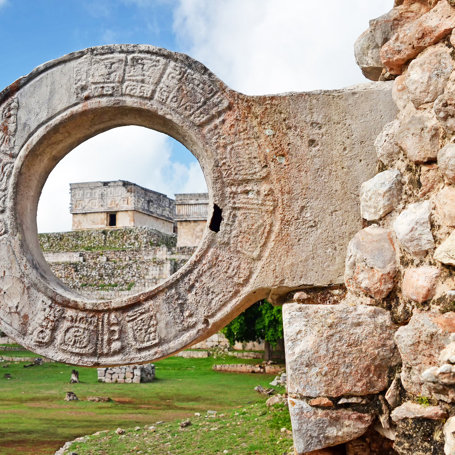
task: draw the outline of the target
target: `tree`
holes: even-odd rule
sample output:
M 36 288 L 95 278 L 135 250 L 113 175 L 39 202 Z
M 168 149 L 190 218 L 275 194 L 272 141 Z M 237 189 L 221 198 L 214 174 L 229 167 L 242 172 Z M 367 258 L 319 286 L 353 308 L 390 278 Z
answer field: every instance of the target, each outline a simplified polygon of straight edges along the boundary
M 275 347 L 278 341 L 283 338 L 282 306 L 274 306 L 266 300 L 262 300 L 251 306 L 226 326 L 221 331 L 233 346 L 236 342 L 246 342 L 264 340 L 265 344 L 265 360 L 271 360 L 271 347 Z

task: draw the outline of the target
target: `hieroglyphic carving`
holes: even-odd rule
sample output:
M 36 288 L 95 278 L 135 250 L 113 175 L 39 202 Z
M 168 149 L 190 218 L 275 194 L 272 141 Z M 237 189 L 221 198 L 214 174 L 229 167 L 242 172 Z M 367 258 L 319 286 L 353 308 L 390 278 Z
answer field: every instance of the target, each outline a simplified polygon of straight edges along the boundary
M 80 60 L 75 66 L 74 75 L 77 96 L 83 99 L 102 96 L 117 96 L 124 95 L 148 99 L 155 99 L 159 102 L 168 106 L 197 124 L 201 125 L 228 107 L 229 102 L 210 80 L 186 66 L 179 63 L 167 60 L 162 56 L 135 54 L 127 57 L 120 54 L 108 56 L 88 56 Z
M 233 202 L 231 208 L 226 214 L 226 223 L 231 224 L 230 235 L 229 234 L 231 244 L 236 246 L 237 250 L 246 256 L 255 259 L 259 258 L 263 247 L 266 241 L 273 224 L 273 213 L 276 207 L 276 203 L 272 187 L 264 181 L 260 184 L 243 182 L 242 184 L 232 185 L 229 189 L 230 197 Z
M 59 320 L 63 313 L 63 309 L 45 298 L 41 303 L 40 308 L 35 327 L 31 332 L 32 336 L 32 342 L 37 345 L 44 346 L 49 345 L 52 340 L 54 331 Z
M 126 316 L 131 342 L 136 349 L 142 349 L 150 347 L 158 343 L 159 341 L 159 337 L 157 333 L 157 322 L 156 317 L 151 307 L 143 306 L 127 313 L 127 318 Z
M 76 93 L 78 96 L 84 99 L 101 96 L 119 96 L 122 94 L 121 83 L 123 81 L 126 56 L 118 55 L 100 56 L 90 59 L 90 63 L 86 58 L 76 64 L 74 75 L 75 79 Z
M 96 314 L 72 311 L 72 310 L 65 314 L 65 321 L 62 328 L 59 332 L 58 336 L 58 340 L 60 348 L 69 352 L 73 353 L 89 355 L 95 353 L 97 345 L 97 340 L 98 318 Z
M 117 353 L 122 349 L 121 328 L 119 319 L 115 313 L 105 313 L 99 316 L 98 329 L 99 336 L 98 343 L 98 353 L 106 355 Z
M 15 136 L 17 128 L 17 115 L 19 106 L 16 98 L 13 98 L 6 103 L 0 112 L 0 152 L 10 152 L 15 144 Z
M 184 330 L 188 329 L 192 327 L 196 324 L 198 320 L 195 307 L 189 304 L 186 295 L 181 295 L 177 289 L 173 289 L 168 292 L 166 299 L 166 307 L 169 318 L 171 318 L 177 326 L 182 328 Z
M 124 94 L 137 97 L 146 98 L 151 98 L 154 92 L 162 74 L 166 66 L 166 62 L 163 58 L 156 56 L 133 55 L 133 56 L 128 57 L 128 63 L 125 77 Z
M 21 279 L 17 277 L 10 275 L 6 275 L 1 277 L 0 278 L 0 300 L 3 306 L 8 312 L 15 313 L 19 312 L 19 307 L 22 301 L 23 297 L 25 293 L 25 287 Z

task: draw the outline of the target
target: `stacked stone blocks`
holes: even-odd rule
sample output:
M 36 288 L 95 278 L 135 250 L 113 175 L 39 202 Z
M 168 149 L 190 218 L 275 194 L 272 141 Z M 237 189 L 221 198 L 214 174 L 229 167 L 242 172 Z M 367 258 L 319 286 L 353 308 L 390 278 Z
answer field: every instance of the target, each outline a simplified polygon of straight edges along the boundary
M 147 364 L 145 365 L 134 365 L 114 367 L 104 368 L 97 368 L 99 382 L 110 383 L 143 383 L 152 382 L 155 377 L 155 364 Z

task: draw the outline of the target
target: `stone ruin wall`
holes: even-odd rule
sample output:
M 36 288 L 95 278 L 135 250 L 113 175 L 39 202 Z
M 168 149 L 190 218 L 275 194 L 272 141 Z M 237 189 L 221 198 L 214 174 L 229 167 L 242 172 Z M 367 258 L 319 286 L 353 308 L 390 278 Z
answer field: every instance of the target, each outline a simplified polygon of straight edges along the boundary
M 98 381 L 105 383 L 143 383 L 152 382 L 155 378 L 155 364 L 147 364 L 145 365 L 134 365 L 114 367 L 102 368 L 97 368 Z
M 45 234 L 39 234 L 40 242 L 46 259 L 56 277 L 70 287 L 84 296 L 102 300 L 135 294 L 153 287 L 167 279 L 184 265 L 196 249 L 191 247 L 176 247 L 176 236 L 165 234 L 150 228 L 143 227 L 108 230 L 92 230 Z
M 286 353 L 289 382 L 288 390 L 296 453 L 365 455 L 372 454 L 405 454 L 410 455 L 455 454 L 455 138 L 455 1 L 397 0 L 392 11 L 370 23 L 370 28 L 356 42 L 356 59 L 365 75 L 372 80 L 393 80 L 393 97 L 399 111 L 395 120 L 385 126 L 375 143 L 378 157 L 378 174 L 363 184 L 360 191 L 360 208 L 365 227 L 349 242 L 345 272 L 346 293 L 339 306 L 318 305 L 313 293 L 299 291 L 284 309 Z

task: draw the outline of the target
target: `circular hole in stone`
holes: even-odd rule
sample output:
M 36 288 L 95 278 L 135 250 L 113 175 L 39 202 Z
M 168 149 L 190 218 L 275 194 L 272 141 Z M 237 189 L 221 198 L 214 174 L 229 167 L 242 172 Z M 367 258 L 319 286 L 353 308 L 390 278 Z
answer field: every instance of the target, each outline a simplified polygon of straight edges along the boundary
M 62 159 L 49 176 L 44 187 L 39 201 L 37 219 L 40 245 L 46 260 L 55 276 L 74 291 L 92 300 L 108 300 L 131 295 L 150 289 L 164 281 L 183 266 L 197 249 L 207 224 L 208 208 L 207 186 L 199 163 L 189 150 L 167 135 L 140 126 L 127 126 L 113 129 L 87 140 Z

